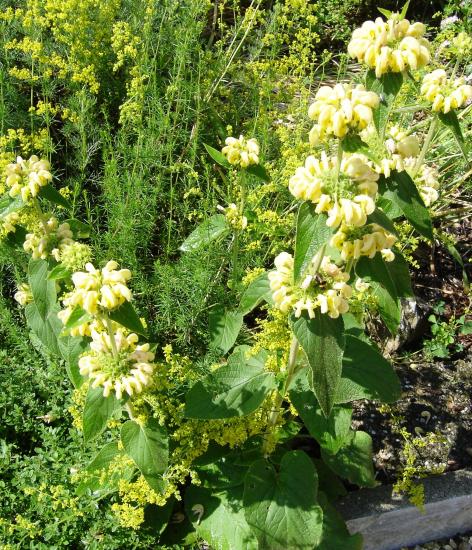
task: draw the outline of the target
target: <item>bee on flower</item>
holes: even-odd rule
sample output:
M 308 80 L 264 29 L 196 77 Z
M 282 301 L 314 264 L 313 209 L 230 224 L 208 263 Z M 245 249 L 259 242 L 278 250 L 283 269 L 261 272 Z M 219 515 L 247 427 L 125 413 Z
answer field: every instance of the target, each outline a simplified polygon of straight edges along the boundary
M 284 313 L 294 312 L 295 317 L 300 317 L 305 310 L 312 319 L 317 309 L 323 314 L 327 314 L 332 318 L 337 318 L 341 314 L 346 313 L 349 308 L 348 299 L 353 291 L 348 283 L 349 274 L 343 271 L 326 256 L 322 258 L 321 262 L 317 268 L 314 259 L 307 271 L 305 278 L 299 286 L 295 286 L 293 274 L 294 262 L 292 255 L 282 251 L 274 260 L 275 270 L 268 273 L 269 281 L 275 306 Z
M 28 160 L 24 160 L 22 157 L 18 156 L 15 163 L 8 164 L 5 169 L 6 179 L 6 185 L 9 189 L 8 194 L 13 198 L 21 195 L 23 202 L 28 202 L 29 199 L 37 196 L 41 188 L 49 183 L 52 179 L 52 175 L 50 171 L 50 165 L 48 161 L 44 159 L 39 159 L 36 155 L 32 155 Z
M 373 110 L 379 106 L 379 97 L 375 92 L 367 91 L 361 84 L 353 87 L 349 84 L 337 84 L 333 87 L 322 85 L 315 96 L 315 101 L 310 107 L 308 113 L 309 118 L 317 122 L 309 133 L 310 144 L 315 145 L 324 140 L 328 136 L 335 136 L 342 139 L 351 131 L 358 132 L 366 128 L 373 119 Z
M 126 392 L 130 397 L 141 393 L 146 386 L 150 385 L 155 366 L 153 362 L 155 355 L 150 349 L 149 343 L 138 345 L 138 336 L 133 333 L 127 333 L 126 329 L 118 328 L 113 335 L 113 344 L 109 333 L 92 329 L 91 333 L 92 341 L 90 345 L 90 351 L 82 355 L 78 362 L 81 375 L 90 377 L 92 388 L 103 387 L 103 397 L 107 397 L 113 392 L 117 399 L 121 399 Z
M 443 69 L 437 69 L 424 76 L 420 92 L 423 97 L 428 101 L 432 103 L 432 110 L 435 112 L 441 112 L 446 114 L 452 110 L 462 107 L 472 98 L 472 86 L 465 83 L 464 77 L 458 78 L 448 78 L 446 71 Z
M 33 232 L 26 235 L 23 245 L 24 250 L 32 255 L 32 259 L 47 259 L 51 257 L 60 262 L 61 250 L 65 247 L 73 243 L 73 234 L 68 223 L 59 224 L 57 217 L 51 216 L 48 220 L 38 226 Z
M 84 272 L 76 272 L 71 276 L 75 288 L 63 298 L 64 309 L 58 313 L 58 317 L 65 324 L 76 307 L 80 307 L 90 315 L 96 317 L 104 316 L 121 305 L 126 301 L 131 301 L 132 297 L 131 291 L 126 284 L 132 277 L 130 270 L 126 269 L 117 270 L 118 264 L 114 261 L 110 261 L 101 269 L 96 269 L 91 263 L 87 263 Z
M 380 78 L 383 74 L 391 72 L 399 73 L 408 70 L 416 70 L 428 64 L 430 59 L 430 44 L 424 37 L 426 29 L 425 25 L 419 22 L 411 23 L 406 19 L 400 19 L 399 14 L 394 14 L 386 21 L 379 17 L 374 20 L 365 21 L 360 28 L 355 29 L 348 47 L 348 52 L 351 58 L 355 58 L 360 62 L 375 70 L 376 77 Z
M 225 143 L 226 144 L 222 149 L 222 153 L 230 164 L 235 166 L 239 166 L 242 168 L 246 168 L 252 165 L 255 165 L 259 163 L 259 146 L 257 141 L 255 138 L 247 139 L 241 135 L 239 139 L 232 137 L 226 138 Z

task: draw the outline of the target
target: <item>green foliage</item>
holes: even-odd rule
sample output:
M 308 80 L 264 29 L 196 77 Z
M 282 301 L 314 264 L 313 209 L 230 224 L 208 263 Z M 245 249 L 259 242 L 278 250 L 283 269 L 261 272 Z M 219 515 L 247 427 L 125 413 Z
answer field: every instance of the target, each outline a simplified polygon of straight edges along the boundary
M 467 319 L 466 313 L 457 318 L 453 315 L 447 320 L 441 320 L 441 316 L 445 314 L 444 303 L 442 301 L 433 306 L 434 313 L 429 316 L 428 320 L 431 324 L 432 338 L 424 341 L 423 346 L 424 351 L 427 357 L 434 358 L 448 358 L 451 353 L 455 353 L 463 350 L 463 345 L 457 341 L 458 335 L 467 335 L 472 333 L 472 321 Z

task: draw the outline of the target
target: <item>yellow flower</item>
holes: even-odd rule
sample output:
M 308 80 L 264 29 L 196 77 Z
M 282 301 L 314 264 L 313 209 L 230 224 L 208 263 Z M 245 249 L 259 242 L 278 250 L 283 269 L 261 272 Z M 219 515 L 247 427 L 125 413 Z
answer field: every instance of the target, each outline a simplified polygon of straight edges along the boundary
M 289 190 L 295 197 L 301 200 L 308 200 L 317 205 L 315 209 L 317 213 L 327 212 L 328 216 L 327 226 L 336 227 L 342 223 L 361 227 L 366 223 L 367 216 L 375 210 L 375 198 L 377 191 L 377 182 L 379 175 L 369 164 L 365 157 L 356 154 L 344 157 L 341 163 L 339 174 L 337 172 L 337 159 L 322 153 L 320 160 L 310 155 L 306 160 L 304 166 L 297 169 L 295 175 L 290 179 Z M 339 194 L 342 198 L 337 200 Z
M 33 198 L 38 195 L 40 188 L 48 184 L 52 179 L 52 175 L 50 172 L 50 165 L 48 161 L 44 159 L 39 159 L 36 155 L 32 155 L 28 160 L 24 160 L 22 157 L 18 156 L 15 163 L 8 164 L 5 170 L 6 178 L 6 185 L 9 190 L 9 195 L 13 198 L 20 195 L 22 199 L 26 203 L 32 196 Z
M 117 354 L 115 355 L 113 350 L 111 336 L 104 331 L 99 331 L 92 329 L 91 334 L 92 340 L 89 353 L 83 355 L 79 360 L 80 374 L 90 377 L 92 388 L 103 387 L 103 394 L 107 398 L 113 390 L 117 399 L 121 399 L 125 392 L 130 396 L 138 394 L 152 381 L 154 353 L 149 351 L 149 344 L 137 345 L 138 337 L 135 333 L 128 334 L 125 329 L 117 328 L 113 335 L 114 342 Z
M 225 216 L 228 223 L 232 228 L 239 231 L 243 231 L 247 226 L 248 221 L 246 216 L 240 215 L 238 207 L 235 203 L 231 203 L 225 208 L 219 205 L 217 207 Z
M 373 258 L 377 252 L 382 252 L 383 257 L 389 261 L 394 259 L 394 254 L 386 250 L 390 249 L 397 240 L 395 236 L 376 224 L 371 224 L 360 229 L 354 228 L 350 228 L 344 225 L 334 234 L 330 241 L 330 245 L 340 250 L 341 257 L 345 262 L 352 259 L 356 260 L 363 256 Z
M 32 302 L 33 298 L 31 290 L 27 283 L 21 283 L 18 287 L 18 291 L 14 294 L 14 298 L 22 307 Z
M 309 118 L 317 122 L 310 132 L 310 143 L 314 145 L 324 140 L 326 136 L 334 135 L 339 138 L 345 137 L 351 131 L 359 132 L 368 126 L 373 118 L 372 110 L 379 106 L 379 97 L 376 93 L 368 91 L 361 85 L 354 87 L 348 84 L 337 84 L 333 87 L 323 85 L 316 94 L 314 103 L 310 107 L 308 113 Z
M 248 166 L 258 164 L 259 162 L 259 146 L 257 140 L 253 138 L 247 140 L 241 135 L 238 139 L 231 137 L 226 138 L 225 143 L 225 147 L 223 147 L 222 152 L 230 164 L 243 168 L 247 168 Z
M 74 242 L 72 238 L 73 234 L 68 223 L 59 224 L 57 217 L 51 216 L 47 221 L 40 224 L 33 232 L 26 235 L 23 247 L 26 252 L 31 253 L 33 259 L 48 259 L 50 256 L 59 262 L 61 251 L 64 247 L 70 245 Z
M 414 181 L 423 200 L 424 204 L 428 207 L 435 202 L 436 202 L 439 197 L 439 174 L 436 168 L 425 164 L 422 164 L 417 174 L 414 174 L 415 163 L 414 158 L 406 162 L 406 169 L 412 178 L 414 175 Z
M 398 14 L 394 14 L 385 22 L 380 16 L 374 21 L 369 20 L 363 23 L 361 27 L 354 30 L 351 41 L 348 46 L 348 52 L 350 56 L 365 64 L 370 68 L 374 69 L 377 78 L 388 72 L 402 72 L 409 69 L 415 70 L 424 66 L 429 62 L 430 56 L 429 50 L 430 46 L 428 41 L 423 36 L 427 27 L 421 23 L 417 22 L 412 24 L 406 19 L 400 19 Z
M 90 262 L 85 265 L 86 272 L 77 272 L 72 275 L 72 281 L 74 285 L 75 289 L 64 297 L 63 302 L 65 309 L 58 313 L 58 316 L 65 325 L 75 307 L 79 306 L 92 316 L 100 316 L 108 313 L 108 311 L 116 309 L 126 301 L 131 301 L 132 297 L 131 290 L 127 287 L 127 283 L 131 278 L 131 272 L 127 269 L 117 270 L 118 264 L 114 261 L 109 261 L 102 270 L 96 269 Z
M 438 69 L 429 73 L 424 76 L 420 92 L 425 99 L 432 103 L 432 110 L 436 112 L 442 112 L 446 114 L 452 110 L 462 107 L 465 104 L 472 98 L 472 86 L 465 84 L 465 78 L 459 78 L 453 79 L 447 77 L 445 69 Z
M 351 296 L 352 290 L 348 283 L 349 275 L 331 261 L 329 257 L 323 257 L 317 271 L 314 258 L 303 281 L 298 287 L 294 285 L 293 274 L 293 257 L 284 251 L 275 258 L 274 262 L 276 269 L 268 274 L 269 281 L 275 306 L 284 313 L 293 311 L 295 316 L 300 317 L 305 310 L 312 319 L 315 315 L 315 311 L 318 307 L 320 312 L 334 318 L 348 311 L 349 305 L 347 299 Z

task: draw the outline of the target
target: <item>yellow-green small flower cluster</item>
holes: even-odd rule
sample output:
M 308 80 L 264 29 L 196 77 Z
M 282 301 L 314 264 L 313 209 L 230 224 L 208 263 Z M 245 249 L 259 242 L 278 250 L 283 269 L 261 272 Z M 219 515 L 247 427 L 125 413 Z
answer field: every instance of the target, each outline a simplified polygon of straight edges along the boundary
M 247 140 L 241 135 L 239 139 L 232 137 L 226 138 L 225 143 L 226 144 L 222 149 L 223 154 L 231 165 L 238 166 L 245 168 L 259 163 L 259 146 L 257 140 L 253 138 Z
M 224 214 L 227 222 L 234 230 L 241 231 L 246 229 L 248 221 L 246 216 L 239 213 L 239 209 L 235 203 L 230 203 L 225 209 L 218 204 L 218 209 Z
M 379 106 L 379 97 L 375 92 L 367 91 L 361 84 L 353 87 L 349 84 L 337 84 L 333 87 L 322 85 L 315 96 L 315 101 L 310 107 L 308 113 L 309 117 L 316 122 L 309 134 L 310 144 L 315 145 L 322 141 L 328 136 L 345 137 L 349 131 L 359 132 L 367 127 L 373 119 L 373 110 Z
M 62 249 L 65 247 L 73 244 L 73 234 L 68 223 L 59 224 L 57 217 L 51 216 L 48 220 L 41 223 L 35 231 L 26 235 L 23 245 L 24 250 L 32 255 L 32 259 L 47 259 L 52 256 L 59 263 Z
M 369 20 L 363 23 L 361 27 L 354 30 L 351 41 L 348 46 L 348 52 L 351 58 L 356 58 L 358 62 L 366 64 L 369 68 L 374 69 L 377 79 L 387 72 L 402 72 L 408 70 L 416 70 L 428 64 L 430 59 L 430 44 L 424 37 L 426 29 L 424 24 L 417 22 L 412 24 L 406 19 L 400 19 L 399 14 L 394 14 L 385 22 L 380 16 L 374 21 Z
M 294 260 L 291 254 L 283 251 L 275 258 L 274 262 L 276 269 L 268 274 L 273 299 L 276 307 L 285 313 L 293 311 L 295 316 L 300 317 L 305 310 L 312 319 L 315 315 L 315 310 L 319 308 L 320 312 L 334 318 L 348 311 L 349 307 L 347 299 L 351 296 L 352 290 L 348 284 L 349 274 L 343 271 L 326 256 L 322 259 L 320 264 L 316 267 L 314 259 L 307 271 L 305 278 L 299 286 L 294 285 Z
M 49 183 L 52 179 L 52 175 L 50 171 L 50 165 L 48 161 L 44 159 L 39 159 L 36 155 L 32 155 L 28 160 L 24 160 L 22 157 L 18 156 L 15 163 L 8 164 L 5 170 L 6 184 L 10 197 L 20 196 L 25 203 L 31 198 L 37 196 L 41 188 Z
M 343 157 L 338 174 L 336 157 L 329 157 L 323 152 L 320 159 L 313 156 L 307 157 L 304 166 L 297 169 L 295 175 L 290 179 L 289 189 L 293 196 L 301 200 L 308 200 L 316 204 L 316 213 L 328 212 L 327 226 L 338 227 L 342 222 L 349 225 L 360 226 L 366 224 L 367 216 L 375 210 L 375 199 L 378 188 L 377 182 L 379 175 L 369 164 L 366 158 L 357 154 Z
M 464 32 L 460 32 L 452 41 L 452 45 L 458 56 L 464 58 L 472 54 L 472 36 Z
M 60 262 L 68 269 L 73 272 L 84 269 L 85 265 L 91 261 L 92 255 L 92 251 L 89 245 L 75 241 L 71 243 L 60 246 Z
M 110 334 L 92 329 L 91 334 L 90 352 L 83 354 L 79 360 L 80 373 L 84 376 L 88 376 L 91 380 L 91 388 L 103 387 L 103 397 L 108 397 L 113 390 L 117 399 L 121 399 L 125 391 L 130 397 L 142 392 L 142 390 L 152 382 L 154 353 L 151 353 L 149 343 L 137 345 L 138 337 L 135 333 L 128 334 L 124 328 L 118 328 L 113 335 L 114 342 L 112 342 Z
M 21 306 L 25 306 L 33 301 L 33 296 L 30 287 L 27 283 L 21 283 L 18 287 L 18 291 L 14 294 L 14 298 Z
M 74 285 L 75 289 L 64 297 L 63 303 L 66 308 L 57 314 L 64 324 L 65 324 L 76 307 L 79 306 L 92 316 L 106 315 L 110 311 L 116 309 L 126 301 L 131 301 L 132 297 L 131 291 L 126 284 L 132 277 L 130 270 L 126 269 L 117 270 L 118 264 L 114 261 L 109 261 L 101 270 L 94 267 L 92 263 L 87 263 L 85 267 L 86 272 L 77 272 L 72 275 L 72 281 Z
M 420 92 L 423 97 L 428 101 L 432 103 L 432 110 L 435 112 L 441 112 L 446 114 L 452 110 L 462 107 L 472 98 L 472 86 L 465 83 L 465 78 L 448 78 L 446 71 L 443 69 L 437 69 L 424 76 Z
M 331 238 L 330 245 L 340 250 L 341 257 L 344 261 L 348 261 L 352 259 L 356 260 L 363 256 L 373 258 L 377 252 L 381 252 L 382 256 L 385 261 L 393 261 L 394 254 L 391 248 L 396 241 L 396 237 L 377 224 L 372 224 L 359 228 L 354 228 L 342 225 L 338 232 Z

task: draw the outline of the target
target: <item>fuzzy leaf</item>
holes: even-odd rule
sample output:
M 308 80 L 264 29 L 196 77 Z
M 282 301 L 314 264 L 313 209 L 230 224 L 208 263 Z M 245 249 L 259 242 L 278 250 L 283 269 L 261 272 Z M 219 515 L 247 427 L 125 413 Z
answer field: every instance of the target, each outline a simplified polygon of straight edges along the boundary
M 110 319 L 120 324 L 131 331 L 138 334 L 147 337 L 147 332 L 142 322 L 131 303 L 126 300 L 123 304 L 109 314 Z
M 249 285 L 242 294 L 238 310 L 242 315 L 246 315 L 256 307 L 263 301 L 270 303 L 272 302 L 272 294 L 270 288 L 267 272 L 264 272 L 253 281 Z
M 381 138 L 385 137 L 386 127 L 395 99 L 401 88 L 403 83 L 403 77 L 402 73 L 387 73 L 378 78 L 375 75 L 375 70 L 372 69 L 367 72 L 366 81 L 367 89 L 378 94 L 381 100 L 379 106 L 374 111 L 374 123 Z
M 49 272 L 47 278 L 50 280 L 61 280 L 70 278 L 70 277 L 72 273 L 66 268 L 61 264 L 58 264 Z
M 315 206 L 307 201 L 301 204 L 298 212 L 294 264 L 294 279 L 296 284 L 300 281 L 313 258 L 316 254 L 329 240 L 332 234 L 333 230 L 326 225 L 326 214 L 317 214 L 315 211 Z
M 238 311 L 227 311 L 217 307 L 212 310 L 209 317 L 210 337 L 210 348 L 217 350 L 222 354 L 226 354 L 234 344 L 237 338 L 243 323 L 243 314 Z
M 399 236 L 397 231 L 393 223 L 389 217 L 381 209 L 378 208 L 371 214 L 367 216 L 367 224 L 371 224 L 374 223 L 382 227 L 393 234 Z
M 250 174 L 265 182 L 270 182 L 270 177 L 265 167 L 259 164 L 255 164 L 257 165 L 252 165 L 248 166 L 245 170 Z
M 52 203 L 63 207 L 69 210 L 73 209 L 72 208 L 72 204 L 55 189 L 50 183 L 40 188 L 39 196 L 47 200 Z
M 208 245 L 215 240 L 226 235 L 230 232 L 225 216 L 222 214 L 215 214 L 200 224 L 186 239 L 179 248 L 182 252 L 189 252 L 197 250 Z
M 372 458 L 372 440 L 369 434 L 361 431 L 356 431 L 349 444 L 341 448 L 335 456 L 322 449 L 321 454 L 324 461 L 335 473 L 355 484 L 364 487 L 372 487 L 376 486 L 375 475 Z
M 388 403 L 394 402 L 400 397 L 401 389 L 399 380 L 391 364 L 371 345 L 353 336 L 346 334 L 346 347 L 344 352 L 343 361 L 342 377 L 336 391 L 335 403 L 345 403 L 361 399 L 377 400 Z
M 3 218 L 9 214 L 16 211 L 20 210 L 25 204 L 20 196 L 13 198 L 11 198 L 7 193 L 0 198 L 0 218 L 4 219 Z
M 232 167 L 231 165 L 221 151 L 218 150 L 214 148 L 209 145 L 204 143 L 205 144 L 203 144 L 208 153 L 215 162 L 225 168 L 229 169 Z
M 363 546 L 363 538 L 361 534 L 350 534 L 342 517 L 330 503 L 324 494 L 319 492 L 319 501 L 323 511 L 323 526 L 321 543 L 316 550 L 362 550 Z
M 246 519 L 259 540 L 259 547 L 274 550 L 286 550 L 290 548 L 310 550 L 318 544 L 321 537 L 323 514 L 317 500 L 318 484 L 316 470 L 310 458 L 302 451 L 289 451 L 282 458 L 279 471 L 276 471 L 272 463 L 265 459 L 258 460 L 252 464 L 246 477 L 243 499 Z
M 216 550 L 258 550 L 257 540 L 245 518 L 242 500 L 243 494 L 243 486 L 217 492 L 201 487 L 189 486 L 185 494 L 185 507 L 187 515 L 190 519 L 199 537 L 205 541 L 210 547 Z
M 321 314 L 317 308 L 314 319 L 309 319 L 305 313 L 299 318 L 292 317 L 292 329 L 299 343 L 306 355 L 312 372 L 309 378 L 309 384 L 313 389 L 324 415 L 328 417 L 334 404 L 334 398 L 339 381 L 341 377 L 343 352 L 345 344 L 343 322 L 342 318 L 334 319 L 325 314 Z
M 113 394 L 105 398 L 103 395 L 103 387 L 94 388 L 90 387 L 87 394 L 83 414 L 83 429 L 84 439 L 86 443 L 90 441 L 102 433 L 111 417 L 120 407 L 120 403 Z
M 123 452 L 119 450 L 118 443 L 113 441 L 106 444 L 98 453 L 87 467 L 86 470 L 89 472 L 93 472 L 108 467 L 115 457 Z
M 244 416 L 251 413 L 259 407 L 269 392 L 275 389 L 275 379 L 273 373 L 264 370 L 264 366 L 253 362 L 238 362 L 234 361 L 219 368 L 194 385 L 186 395 L 186 403 L 185 414 L 187 418 L 214 419 L 230 418 L 237 416 Z
M 133 460 L 143 475 L 150 486 L 157 491 L 162 491 L 164 484 L 162 479 L 162 475 L 167 468 L 169 451 L 168 446 L 168 438 L 166 429 L 159 424 L 157 420 L 153 418 L 149 418 L 144 426 L 132 420 L 127 421 L 121 428 L 121 441 L 126 452 Z
M 405 216 L 419 233 L 428 239 L 433 241 L 433 233 L 431 220 L 429 212 L 422 199 L 414 182 L 406 171 L 398 172 L 393 170 L 389 178 L 381 178 L 379 181 L 379 187 L 382 194 L 384 189 L 388 189 L 391 195 L 386 198 L 393 198 L 394 202 L 399 206 Z

